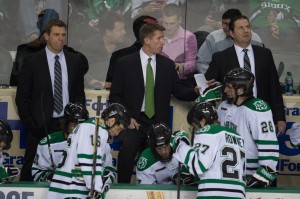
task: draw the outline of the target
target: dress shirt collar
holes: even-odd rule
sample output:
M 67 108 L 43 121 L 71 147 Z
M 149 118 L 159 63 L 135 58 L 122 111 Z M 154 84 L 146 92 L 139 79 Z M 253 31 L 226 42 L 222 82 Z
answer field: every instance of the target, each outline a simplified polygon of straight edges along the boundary
M 63 49 L 61 52 L 57 54 L 56 54 L 49 50 L 47 46 L 46 45 L 45 51 L 46 49 L 46 53 L 48 60 L 55 60 L 55 56 L 58 55 L 59 57 L 60 60 L 64 54 L 63 53 Z
M 246 49 L 248 49 L 247 53 L 248 52 L 253 53 L 252 45 L 250 44 L 245 48 L 241 48 L 241 47 L 235 44 L 234 45 L 235 51 L 238 53 L 243 53 L 244 54 L 243 50 Z
M 141 62 L 143 63 L 147 63 L 148 61 L 149 56 L 143 52 L 145 51 L 142 50 L 142 47 L 140 50 L 140 54 Z M 156 63 L 156 54 L 154 54 L 149 58 L 153 59 L 151 61 L 155 63 Z

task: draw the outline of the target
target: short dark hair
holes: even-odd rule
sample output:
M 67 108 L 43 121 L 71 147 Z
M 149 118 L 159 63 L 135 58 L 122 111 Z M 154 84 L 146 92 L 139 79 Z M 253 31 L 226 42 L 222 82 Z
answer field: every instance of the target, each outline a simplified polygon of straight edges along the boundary
M 242 14 L 240 10 L 239 9 L 231 8 L 232 9 L 228 9 L 227 12 L 226 10 L 222 16 L 222 19 L 228 19 L 232 20 L 233 18 L 237 16 L 241 16 Z
M 248 21 L 250 24 L 248 17 L 244 15 L 240 15 L 242 16 L 237 16 L 232 19 L 231 20 L 229 24 L 229 29 L 232 31 L 234 31 L 235 25 L 235 21 L 242 19 L 244 19 Z
M 100 30 L 104 31 L 103 32 L 106 30 L 113 30 L 115 27 L 115 23 L 117 22 L 121 22 L 125 23 L 125 20 L 123 16 L 119 14 L 114 11 L 110 11 L 106 13 L 99 19 L 99 21 L 98 26 Z
M 134 20 L 133 25 L 133 30 L 136 40 L 138 41 L 140 40 L 139 35 L 140 28 L 145 24 L 148 23 L 157 24 L 158 22 L 156 18 L 146 15 L 143 15 L 138 17 Z
M 169 3 L 171 4 L 167 4 L 162 10 L 162 16 L 166 16 L 169 17 L 176 15 L 174 16 L 180 17 L 181 15 L 181 11 L 178 5 L 173 3 Z
M 144 39 L 147 37 L 151 37 L 155 34 L 153 33 L 158 30 L 159 31 L 164 31 L 165 29 L 164 27 L 158 24 L 144 24 L 141 28 L 139 32 L 140 41 L 143 45 L 144 43 Z
M 66 29 L 67 29 L 67 27 L 65 23 L 66 22 L 62 22 L 64 21 L 57 19 L 53 19 L 55 20 L 50 20 L 47 24 L 45 28 L 45 31 L 49 36 L 51 32 L 51 28 L 54 26 L 63 27 Z

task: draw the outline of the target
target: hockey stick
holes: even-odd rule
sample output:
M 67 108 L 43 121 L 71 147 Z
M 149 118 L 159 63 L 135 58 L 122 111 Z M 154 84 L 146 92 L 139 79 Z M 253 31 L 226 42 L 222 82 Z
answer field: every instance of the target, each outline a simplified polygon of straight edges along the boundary
M 42 117 L 44 125 L 44 129 L 46 136 L 46 137 L 48 148 L 49 153 L 50 157 L 51 165 L 53 173 L 55 170 L 54 162 L 52 153 L 51 148 L 49 136 L 46 123 L 44 113 L 44 111 L 42 111 Z M 42 92 L 41 99 L 41 110 L 43 110 L 43 94 Z
M 182 164 L 183 163 L 179 162 L 178 167 L 177 183 L 177 199 L 180 199 L 180 184 L 181 172 L 181 168 Z M 192 129 L 191 142 L 191 146 L 193 146 L 194 140 L 195 130 L 194 126 Z M 182 131 L 184 123 L 183 125 L 182 123 L 181 131 Z
M 97 148 L 97 142 L 98 138 L 99 128 L 100 112 L 101 96 L 97 96 L 97 105 L 95 121 L 95 130 L 93 144 L 94 145 L 93 152 L 93 166 L 92 171 L 91 188 L 91 196 L 95 195 L 94 194 L 95 188 L 95 180 L 96 172 Z

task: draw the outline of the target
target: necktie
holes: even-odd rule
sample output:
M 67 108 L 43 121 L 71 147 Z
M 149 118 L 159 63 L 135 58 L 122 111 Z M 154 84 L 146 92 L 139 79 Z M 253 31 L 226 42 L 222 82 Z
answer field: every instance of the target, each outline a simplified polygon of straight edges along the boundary
M 155 113 L 154 98 L 154 78 L 153 71 L 151 65 L 151 58 L 149 58 L 148 61 L 146 72 L 146 78 L 145 101 L 145 113 L 148 118 L 152 118 L 153 117 Z
M 63 105 L 62 88 L 62 78 L 61 65 L 59 61 L 59 57 L 57 54 L 55 57 L 54 78 L 54 111 L 57 113 L 61 113 L 63 110 Z
M 244 69 L 245 69 L 251 72 L 251 66 L 249 58 L 247 53 L 248 49 L 243 49 L 244 53 Z

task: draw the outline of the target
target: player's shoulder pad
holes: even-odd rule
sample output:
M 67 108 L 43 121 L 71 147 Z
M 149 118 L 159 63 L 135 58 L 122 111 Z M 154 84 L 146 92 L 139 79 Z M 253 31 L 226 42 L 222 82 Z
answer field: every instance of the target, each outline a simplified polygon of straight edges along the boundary
M 90 124 L 95 124 L 95 119 L 93 118 L 89 119 L 88 119 L 83 122 L 83 123 Z
M 196 134 L 217 134 L 223 131 L 224 129 L 224 127 L 219 125 L 211 124 L 209 125 L 207 125 L 200 129 Z
M 89 119 L 85 121 L 82 123 L 83 125 L 86 124 L 90 124 L 95 125 L 95 120 L 96 119 L 93 118 Z M 99 127 L 103 128 L 101 129 L 107 129 L 100 123 L 99 122 Z
M 59 131 L 54 133 L 48 135 L 48 136 L 50 143 L 51 144 L 52 144 L 65 141 L 67 139 L 65 139 L 63 131 Z M 40 141 L 39 145 L 45 145 L 49 144 L 47 142 L 47 137 L 45 137 Z
M 148 148 L 144 150 L 141 154 L 138 160 L 137 165 L 137 170 L 142 171 L 146 170 L 147 169 L 155 163 L 157 162 L 156 158 L 154 156 L 150 148 Z
M 268 103 L 263 100 L 259 98 L 253 98 L 249 100 L 244 103 L 244 106 L 254 111 L 261 112 L 266 112 L 270 110 L 270 107 Z

